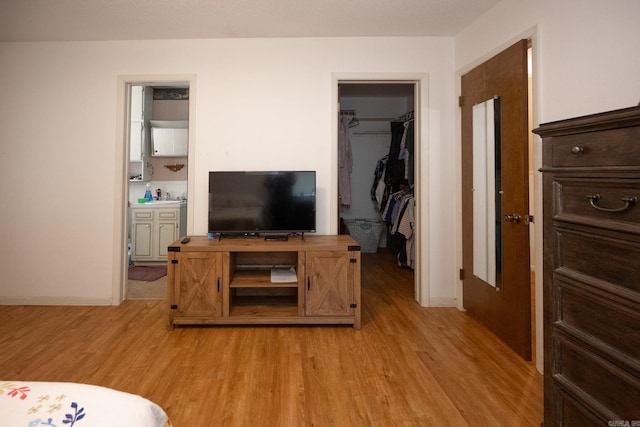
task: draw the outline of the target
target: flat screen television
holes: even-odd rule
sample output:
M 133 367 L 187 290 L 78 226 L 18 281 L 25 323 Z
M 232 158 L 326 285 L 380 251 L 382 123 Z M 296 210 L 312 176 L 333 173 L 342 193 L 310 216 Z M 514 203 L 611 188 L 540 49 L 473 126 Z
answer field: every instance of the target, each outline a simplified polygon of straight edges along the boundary
M 209 233 L 232 236 L 253 236 L 286 235 L 316 231 L 316 182 L 315 171 L 210 171 L 209 176 L 208 229 Z

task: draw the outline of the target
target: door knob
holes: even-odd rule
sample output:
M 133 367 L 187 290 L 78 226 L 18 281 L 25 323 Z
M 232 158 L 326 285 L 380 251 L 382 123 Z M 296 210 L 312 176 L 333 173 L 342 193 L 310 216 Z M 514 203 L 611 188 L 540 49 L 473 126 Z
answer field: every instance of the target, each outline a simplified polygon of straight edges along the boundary
M 521 218 L 521 216 L 517 214 L 505 214 L 505 217 L 504 215 L 505 222 L 511 222 L 516 223 L 516 224 L 520 222 Z

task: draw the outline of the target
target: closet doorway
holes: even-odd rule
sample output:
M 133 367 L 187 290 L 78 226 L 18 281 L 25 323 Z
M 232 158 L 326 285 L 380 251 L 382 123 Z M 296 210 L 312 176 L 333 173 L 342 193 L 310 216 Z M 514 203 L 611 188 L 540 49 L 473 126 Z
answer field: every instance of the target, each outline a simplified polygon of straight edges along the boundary
M 417 234 L 415 189 L 417 157 L 416 152 L 417 135 L 414 119 L 417 102 L 417 81 L 339 81 L 338 86 L 339 114 L 338 123 L 338 229 L 341 234 L 350 234 L 359 242 L 363 254 L 376 253 L 385 262 L 396 264 L 397 268 L 402 268 L 414 271 L 418 257 L 416 251 Z M 415 273 L 413 279 L 414 295 L 418 293 Z

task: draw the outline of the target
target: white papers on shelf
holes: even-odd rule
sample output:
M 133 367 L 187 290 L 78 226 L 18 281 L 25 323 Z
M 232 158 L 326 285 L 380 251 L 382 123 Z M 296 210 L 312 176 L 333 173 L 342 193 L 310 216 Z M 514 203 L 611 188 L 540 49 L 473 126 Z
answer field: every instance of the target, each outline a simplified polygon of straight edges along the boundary
M 271 283 L 290 283 L 297 282 L 297 276 L 295 268 L 292 267 L 288 269 L 276 268 L 271 269 Z

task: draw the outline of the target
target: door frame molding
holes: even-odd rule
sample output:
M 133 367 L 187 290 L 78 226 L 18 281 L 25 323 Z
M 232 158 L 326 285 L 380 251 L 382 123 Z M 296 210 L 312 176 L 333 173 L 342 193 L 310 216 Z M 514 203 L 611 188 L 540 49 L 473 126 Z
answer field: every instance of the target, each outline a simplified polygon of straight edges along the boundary
M 428 111 L 428 73 L 368 73 L 332 73 L 332 108 L 331 131 L 333 141 L 331 152 L 330 182 L 331 182 L 330 194 L 338 194 L 338 137 L 339 97 L 338 88 L 339 84 L 352 83 L 385 83 L 414 84 L 414 125 L 416 142 L 414 166 L 415 176 L 415 187 L 414 192 L 418 201 L 415 208 L 416 228 L 416 238 L 415 245 L 416 263 L 414 271 L 414 297 L 419 304 L 424 307 L 430 306 L 430 284 L 428 275 L 423 275 L 422 271 L 429 271 L 430 257 L 428 239 L 429 210 L 428 205 L 428 184 L 423 186 L 421 177 L 429 174 L 422 170 L 424 165 L 428 165 L 429 144 L 428 133 L 428 114 L 421 114 Z M 337 196 L 329 199 L 329 218 L 338 218 L 339 209 Z M 338 223 L 331 219 L 328 232 L 336 235 L 338 231 Z
M 196 74 L 180 74 L 178 75 L 119 75 L 117 79 L 116 98 L 116 130 L 114 172 L 115 185 L 114 204 L 113 251 L 112 258 L 112 294 L 111 299 L 112 305 L 119 305 L 124 301 L 126 294 L 128 256 L 127 258 L 128 227 L 129 174 L 129 126 L 130 96 L 128 88 L 133 85 L 147 85 L 187 84 L 189 88 L 189 130 L 187 196 L 187 233 L 192 235 L 194 209 L 192 205 L 195 179 L 194 157 L 196 141 L 195 134 L 195 114 Z

